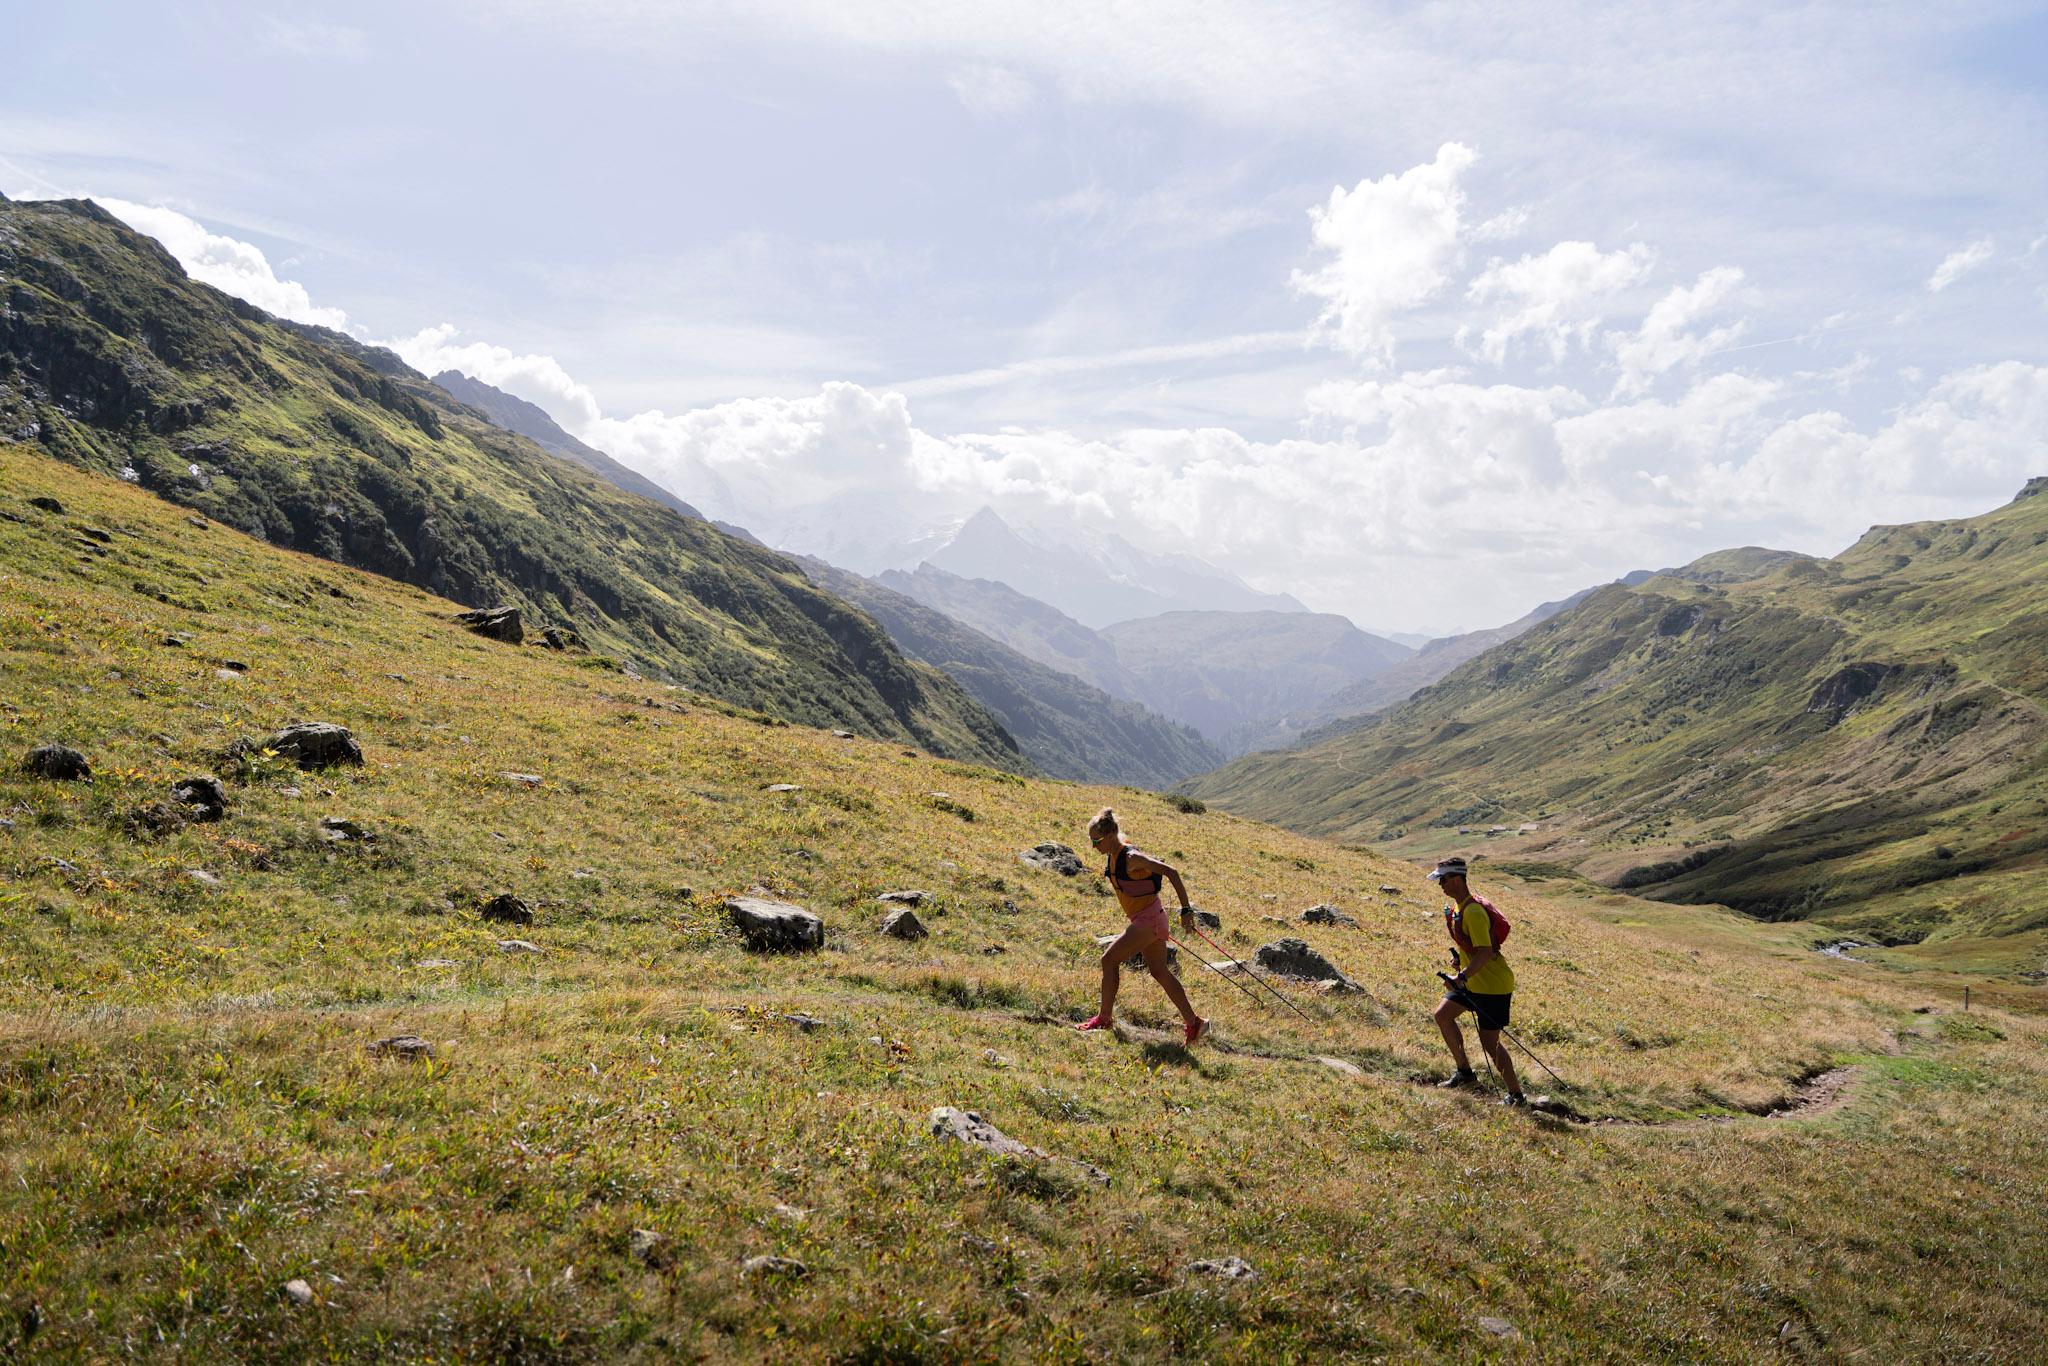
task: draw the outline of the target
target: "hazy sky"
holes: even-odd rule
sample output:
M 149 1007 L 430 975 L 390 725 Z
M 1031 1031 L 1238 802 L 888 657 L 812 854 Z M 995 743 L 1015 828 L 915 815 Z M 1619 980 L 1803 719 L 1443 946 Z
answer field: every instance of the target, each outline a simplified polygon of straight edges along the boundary
M 1176 3 L 634 3 L 185 4 L 0 4 L 0 189 L 13 197 L 90 194 L 163 239 L 197 275 L 272 308 L 390 342 L 423 368 L 452 363 L 548 407 L 566 426 L 713 511 L 795 537 L 846 489 L 898 495 L 911 518 L 992 502 L 1014 516 L 1075 517 L 1156 549 L 1183 549 L 1371 626 L 1429 631 L 1494 623 L 1597 580 L 1746 542 L 1832 553 L 1871 523 L 1982 511 L 2048 467 L 2048 11 L 2039 5 L 1650 6 Z

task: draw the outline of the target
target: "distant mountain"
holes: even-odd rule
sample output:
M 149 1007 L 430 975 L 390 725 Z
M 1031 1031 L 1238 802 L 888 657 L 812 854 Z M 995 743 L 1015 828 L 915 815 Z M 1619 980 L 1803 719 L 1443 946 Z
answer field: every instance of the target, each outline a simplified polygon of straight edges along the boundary
M 531 625 L 572 625 L 595 650 L 713 697 L 808 724 L 841 726 L 1004 767 L 1025 763 L 998 721 L 941 672 L 906 659 L 876 622 L 813 586 L 789 559 L 730 537 L 664 501 L 622 491 L 589 469 L 501 426 L 404 365 L 396 356 L 328 330 L 285 322 L 187 277 L 169 253 L 89 201 L 0 201 L 0 431 L 73 464 L 122 478 L 254 536 L 414 584 L 471 606 L 519 605 Z
M 1076 677 L 1116 697 L 1135 701 L 1143 694 L 1137 678 L 1119 658 L 1110 640 L 1047 604 L 1027 596 L 1003 583 L 986 579 L 966 579 L 927 563 L 910 572 L 889 570 L 876 577 L 878 583 L 948 615 L 1037 662 Z
M 1325 700 L 1296 741 L 1310 745 L 1365 724 L 1372 714 L 1398 703 L 1454 671 L 1464 663 L 1575 606 L 1599 590 L 1595 587 L 1539 606 L 1508 625 L 1429 641 L 1408 659 Z M 1632 588 L 1661 576 L 1704 584 L 1741 583 L 1811 557 L 1794 552 L 1752 547 L 1710 553 L 1682 567 L 1656 571 L 1633 570 L 1615 582 Z
M 1229 753 L 1287 743 L 1327 697 L 1398 664 L 1412 653 L 1405 647 L 1359 630 L 1345 618 L 1330 614 L 1271 612 L 1174 612 L 1116 624 L 1104 630 L 1120 662 L 1136 676 L 1141 697 L 1157 710 L 1202 732 Z
M 1029 760 L 1052 777 L 1163 788 L 1222 763 L 1224 755 L 1195 732 L 1133 702 L 1119 699 L 1066 673 L 1042 664 L 938 610 L 880 584 L 811 558 L 802 561 L 816 584 L 868 612 L 905 653 L 948 674 L 1001 720 Z
M 1120 536 L 1070 527 L 1013 528 L 990 508 L 983 507 L 923 560 L 964 578 L 994 580 L 1056 608 L 1093 629 L 1126 619 L 1179 610 L 1214 610 L 1304 612 L 1308 609 L 1288 595 L 1258 593 L 1231 575 L 1191 555 L 1159 555 L 1142 551 Z
M 1362 628 L 1373 634 L 1405 646 L 1413 650 L 1420 650 L 1440 637 L 1420 633 L 1373 630 L 1369 628 Z
M 1667 900 L 1723 903 L 1765 917 L 1822 919 L 1849 935 L 1897 945 L 1928 941 L 1942 963 L 1974 962 L 1968 941 L 2048 932 L 2048 910 L 2032 891 L 2048 853 L 2048 482 L 2037 479 L 2010 505 L 1975 519 L 1877 528 L 1828 561 L 1748 548 L 1602 588 L 1351 731 L 1298 751 L 1252 755 L 1190 784 L 1197 794 L 1244 814 L 1343 840 L 1373 840 L 1422 854 L 1496 838 L 1500 853 L 1563 864 L 1589 877 Z

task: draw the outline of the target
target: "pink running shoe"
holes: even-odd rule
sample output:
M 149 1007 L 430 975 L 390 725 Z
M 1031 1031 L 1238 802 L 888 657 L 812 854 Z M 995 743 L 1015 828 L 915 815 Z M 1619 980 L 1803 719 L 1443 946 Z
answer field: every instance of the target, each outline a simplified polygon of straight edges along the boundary
M 1194 1022 L 1185 1026 L 1185 1043 L 1191 1046 L 1205 1036 L 1210 1022 L 1205 1018 L 1198 1018 Z
M 1074 1027 L 1081 1032 L 1090 1032 L 1109 1028 L 1112 1022 L 1105 1019 L 1099 1014 Z

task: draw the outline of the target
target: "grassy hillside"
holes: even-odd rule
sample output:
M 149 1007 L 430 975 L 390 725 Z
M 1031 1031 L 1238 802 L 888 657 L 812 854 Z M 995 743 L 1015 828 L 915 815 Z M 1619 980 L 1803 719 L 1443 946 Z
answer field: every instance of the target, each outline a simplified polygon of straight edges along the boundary
M 1135 703 L 1121 700 L 1068 674 L 1035 661 L 934 608 L 861 577 L 808 558 L 804 565 L 821 587 L 860 608 L 878 621 L 907 655 L 942 670 L 999 719 L 1037 769 L 1053 777 L 1121 783 L 1161 790 L 1221 763 L 1224 756 L 1197 733 Z
M 121 484 L 0 446 L 0 1241 L 8 1269 L 0 1353 L 51 1358 L 1101 1360 L 2019 1358 L 2041 1340 L 2048 1234 L 2036 1210 L 2048 1140 L 2048 1049 L 2036 989 L 1960 1014 L 1951 984 L 1813 955 L 1803 934 L 1713 910 L 1639 902 L 1571 880 L 1486 879 L 1516 920 L 1517 1027 L 1572 1085 L 1538 1084 L 1595 1124 L 1521 1113 L 1414 1084 L 1440 1067 L 1426 1018 L 1440 946 L 1431 895 L 1413 867 L 1130 792 L 1039 782 L 804 728 L 765 726 L 663 687 L 454 630 L 443 599 L 239 536 Z M 1260 1010 L 1191 963 L 1191 987 L 1217 1038 L 1190 1054 L 1155 1033 L 1169 1018 L 1156 987 L 1132 983 L 1124 1039 L 1073 1034 L 1092 997 L 1094 936 L 1119 922 L 1100 884 L 1025 869 L 1015 852 L 1077 831 L 1104 800 L 1185 868 L 1233 954 L 1286 932 L 1309 940 L 1366 988 L 1362 995 L 1299 998 L 1315 1023 Z M 350 725 L 365 765 L 305 773 L 259 756 L 228 784 L 225 820 L 179 827 L 147 812 L 231 742 L 299 717 Z M 723 927 L 722 899 L 759 884 L 824 916 L 823 953 L 755 957 Z M 929 1132 L 937 1106 L 972 1109 L 1020 1140 L 1102 1170 L 982 1155 Z M 896 887 L 928 891 L 926 941 L 883 938 L 873 896 Z M 90 785 L 28 777 L 19 756 L 50 738 L 76 744 L 94 765 Z M 534 924 L 490 923 L 479 911 L 501 893 L 527 901 Z M 1299 909 L 1326 900 L 1360 925 L 1299 925 Z M 1259 1273 L 1235 1282 L 1189 1268 L 1236 1255 Z M 409 1033 L 432 1059 L 377 1055 L 369 1045 Z M 747 1271 L 754 1256 L 791 1258 L 805 1274 Z M 330 816 L 367 838 L 323 837 Z M 1752 1117 L 1806 1094 L 1787 1118 Z
M 0 433 L 102 474 L 122 472 L 149 490 L 253 535 L 415 584 L 470 606 L 520 605 L 530 624 L 572 625 L 597 650 L 728 701 L 811 723 L 843 726 L 997 764 L 1016 764 L 1016 749 L 997 723 L 941 674 L 905 660 L 875 623 L 813 587 L 788 560 L 634 495 L 494 424 L 384 353 L 324 330 L 287 324 L 186 277 L 167 253 L 87 201 L 0 203 Z
M 1759 564 L 1749 551 L 1696 576 L 1661 575 L 1600 590 L 1577 607 L 1492 650 L 1360 729 L 1295 754 L 1253 756 L 1194 783 L 1197 792 L 1241 812 L 1339 838 L 1376 840 L 1415 854 L 1465 847 L 1491 830 L 1495 853 L 1552 862 L 1656 898 L 1729 904 L 1763 917 L 1816 919 L 1837 934 L 1901 948 L 1897 957 L 2038 971 L 2048 950 L 2048 902 L 2038 871 L 2048 859 L 2048 612 L 2048 481 L 2035 480 L 2014 503 L 1977 519 L 1876 529 L 1838 558 Z

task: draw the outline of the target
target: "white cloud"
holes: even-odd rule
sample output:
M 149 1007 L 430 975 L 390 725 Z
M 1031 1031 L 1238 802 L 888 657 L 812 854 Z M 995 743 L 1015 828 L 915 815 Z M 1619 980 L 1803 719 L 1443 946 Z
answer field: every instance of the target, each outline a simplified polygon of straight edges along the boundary
M 1709 356 L 1734 346 L 1745 333 L 1746 323 L 1739 321 L 1696 333 L 1690 329 L 1729 301 L 1745 279 L 1742 269 L 1723 265 L 1704 272 L 1691 287 L 1676 286 L 1653 306 L 1634 334 L 1609 334 L 1609 343 L 1622 372 L 1614 390 L 1620 397 L 1643 393 L 1659 377 L 1682 365 L 1696 365 Z
M 1483 242 L 1509 240 L 1521 234 L 1527 226 L 1533 214 L 1527 206 L 1515 206 L 1486 220 L 1471 231 L 1472 241 Z
M 1461 214 L 1465 198 L 1459 180 L 1477 157 L 1471 149 L 1454 142 L 1444 144 L 1431 162 L 1376 180 L 1363 180 L 1350 190 L 1333 188 L 1327 203 L 1310 210 L 1313 243 L 1332 257 L 1314 271 L 1295 271 L 1290 279 L 1296 291 L 1325 301 L 1316 326 L 1342 350 L 1373 364 L 1391 364 L 1395 345 L 1391 319 L 1428 301 L 1442 289 L 1459 258 Z
M 1647 278 L 1656 255 L 1642 242 L 1606 254 L 1585 241 L 1564 241 L 1540 256 L 1530 255 L 1512 263 L 1496 259 L 1471 283 L 1466 296 L 1475 303 L 1501 305 L 1481 336 L 1478 353 L 1496 364 L 1503 364 L 1516 340 L 1526 335 L 1548 349 L 1553 361 L 1561 361 L 1574 341 L 1586 346 L 1603 320 L 1603 307 L 1617 294 Z
M 192 279 L 205 283 L 286 319 L 347 331 L 351 328 L 344 311 L 314 305 L 304 285 L 277 277 L 263 252 L 251 243 L 212 232 L 196 221 L 174 210 L 95 195 L 94 201 L 137 231 L 156 239 L 178 260 Z
M 1926 288 L 1933 293 L 1939 293 L 1947 289 L 1959 279 L 1989 261 L 1994 253 L 1994 243 L 1989 239 L 1980 239 L 1950 254 L 1941 261 L 1927 281 Z
M 368 56 L 370 52 L 368 37 L 362 30 L 343 25 L 313 21 L 296 21 L 266 15 L 261 30 L 265 45 L 273 50 L 297 56 L 357 59 Z
M 540 406 L 573 435 L 588 441 L 602 416 L 595 394 L 586 386 L 573 379 L 553 356 L 515 353 L 510 349 L 482 342 L 457 343 L 458 329 L 443 323 L 406 338 L 383 343 L 419 372 L 430 376 L 451 368 Z
M 956 69 L 946 77 L 947 85 L 970 113 L 983 118 L 1010 118 L 1025 112 L 1036 102 L 1037 91 L 1032 82 L 1007 67 L 975 64 Z

